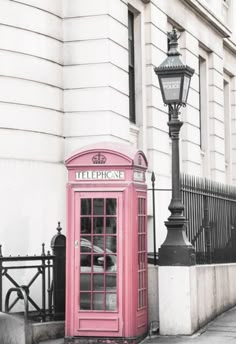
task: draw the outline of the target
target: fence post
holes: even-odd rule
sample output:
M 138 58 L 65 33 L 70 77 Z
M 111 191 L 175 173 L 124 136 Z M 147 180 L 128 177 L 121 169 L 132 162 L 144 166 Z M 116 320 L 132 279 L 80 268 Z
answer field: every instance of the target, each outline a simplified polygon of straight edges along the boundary
M 60 233 L 62 229 L 60 226 L 60 222 L 59 221 L 57 229 L 58 233 L 54 235 L 51 241 L 51 246 L 53 254 L 55 258 L 53 265 L 53 296 L 54 312 L 54 316 L 55 320 L 65 320 L 65 261 L 66 241 L 66 236 Z
M 210 264 L 212 263 L 211 250 L 211 242 L 210 229 L 211 231 L 209 220 L 209 207 L 208 200 L 206 196 L 204 196 L 204 219 L 205 237 L 205 249 L 207 261 L 208 264 Z
M 154 254 L 154 266 L 158 265 L 157 264 L 156 251 L 156 220 L 155 203 L 155 175 L 153 171 L 151 176 L 152 186 L 152 190 L 153 208 L 153 236 Z
M 231 243 L 230 247 L 231 251 L 231 261 L 235 263 L 236 261 L 236 235 L 235 228 L 234 224 L 231 224 Z

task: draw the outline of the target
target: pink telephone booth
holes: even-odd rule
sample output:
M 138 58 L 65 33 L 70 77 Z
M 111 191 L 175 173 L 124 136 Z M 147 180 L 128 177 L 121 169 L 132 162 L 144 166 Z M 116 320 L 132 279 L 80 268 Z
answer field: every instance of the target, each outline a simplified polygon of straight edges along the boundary
M 136 343 L 140 341 L 147 332 L 147 188 L 144 177 L 148 164 L 144 155 L 141 151 L 134 151 L 125 145 L 105 143 L 90 146 L 80 150 L 67 160 L 66 164 L 69 174 L 69 181 L 67 187 L 68 207 L 66 272 L 66 332 L 65 341 L 79 343 L 111 342 L 116 343 L 119 337 L 119 343 L 125 342 Z

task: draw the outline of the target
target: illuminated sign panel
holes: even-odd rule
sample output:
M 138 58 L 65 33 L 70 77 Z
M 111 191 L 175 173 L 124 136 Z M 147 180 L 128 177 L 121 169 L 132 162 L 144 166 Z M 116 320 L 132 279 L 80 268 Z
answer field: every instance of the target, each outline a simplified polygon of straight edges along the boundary
M 175 99 L 179 99 L 180 91 L 181 78 L 179 77 L 171 77 L 169 78 L 163 78 L 162 80 L 163 88 L 165 95 L 166 100 Z

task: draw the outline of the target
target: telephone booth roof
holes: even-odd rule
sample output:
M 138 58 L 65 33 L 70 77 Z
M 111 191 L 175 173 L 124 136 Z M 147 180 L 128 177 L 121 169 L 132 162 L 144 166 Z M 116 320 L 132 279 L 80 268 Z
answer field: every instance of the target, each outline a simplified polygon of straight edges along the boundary
M 84 167 L 89 166 L 100 166 L 104 165 L 107 167 L 112 166 L 135 167 L 141 169 L 146 170 L 148 165 L 147 160 L 143 152 L 125 144 L 108 142 L 102 142 L 100 143 L 92 144 L 81 148 L 68 157 L 65 162 L 68 169 L 72 169 L 78 166 Z

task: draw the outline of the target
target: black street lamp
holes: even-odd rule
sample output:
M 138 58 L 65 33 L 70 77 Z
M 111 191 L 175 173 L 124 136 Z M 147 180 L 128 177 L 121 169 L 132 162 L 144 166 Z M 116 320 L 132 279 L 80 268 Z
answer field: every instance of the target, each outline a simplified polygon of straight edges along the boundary
M 179 151 L 179 133 L 182 126 L 183 122 L 179 120 L 179 108 L 186 105 L 191 78 L 195 70 L 182 63 L 179 57 L 180 53 L 177 51 L 178 43 L 178 37 L 175 27 L 168 35 L 170 48 L 167 54 L 167 58 L 160 66 L 155 68 L 155 72 L 158 77 L 164 104 L 168 105 L 170 117 L 168 124 L 172 141 L 172 198 L 169 207 L 171 214 L 165 224 L 167 228 L 167 236 L 159 251 L 159 265 L 171 266 L 175 265 L 180 266 L 190 266 L 195 264 L 195 251 L 188 239 L 186 233 L 186 219 L 183 214 L 184 208 L 181 195 L 180 176 Z

